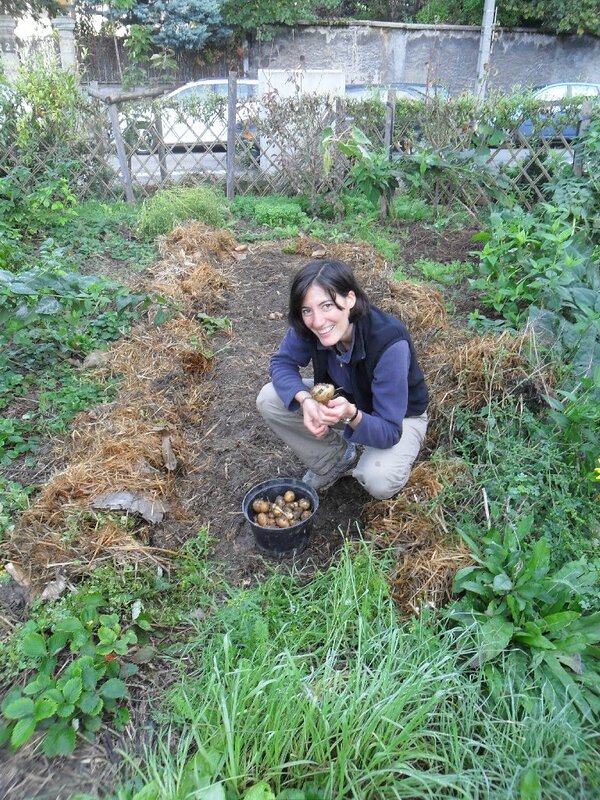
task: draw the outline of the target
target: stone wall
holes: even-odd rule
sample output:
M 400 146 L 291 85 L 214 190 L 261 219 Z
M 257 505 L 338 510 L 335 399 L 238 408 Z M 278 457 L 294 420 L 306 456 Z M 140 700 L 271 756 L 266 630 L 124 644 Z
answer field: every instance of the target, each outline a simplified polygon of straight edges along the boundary
M 346 83 L 391 82 L 440 83 L 453 93 L 475 88 L 480 31 L 479 27 L 418 25 L 392 23 L 362 22 L 332 26 L 302 26 L 279 35 L 273 41 L 256 44 L 250 48 L 249 74 L 255 76 L 258 68 L 287 69 L 301 67 L 308 69 L 340 69 L 346 72 Z M 600 39 L 589 36 L 554 36 L 519 29 L 496 31 L 492 50 L 488 88 L 508 91 L 516 87 L 526 87 L 568 80 L 580 80 L 600 83 Z

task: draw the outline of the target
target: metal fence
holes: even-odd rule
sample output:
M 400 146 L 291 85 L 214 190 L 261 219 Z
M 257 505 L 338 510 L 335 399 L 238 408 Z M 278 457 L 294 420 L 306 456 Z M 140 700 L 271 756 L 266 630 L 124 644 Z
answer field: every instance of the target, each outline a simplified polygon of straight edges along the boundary
M 353 161 L 334 146 L 327 155 L 322 145 L 323 133 L 328 128 L 334 140 L 343 140 L 355 126 L 369 136 L 373 151 L 385 151 L 401 177 L 401 186 L 418 182 L 420 196 L 438 205 L 458 202 L 471 209 L 508 196 L 528 209 L 544 198 L 544 186 L 556 164 L 576 162 L 576 140 L 583 123 L 580 105 L 553 111 L 551 121 L 547 110 L 512 113 L 500 121 L 464 112 L 455 101 L 436 98 L 425 101 L 397 101 L 392 94 L 385 103 L 370 99 L 357 101 L 342 97 L 304 95 L 282 98 L 273 93 L 259 98 L 231 74 L 228 87 L 204 94 L 159 95 L 160 90 L 106 96 L 92 91 L 81 99 L 76 122 L 70 121 L 69 135 L 40 126 L 39 147 L 24 154 L 18 118 L 0 115 L 0 177 L 25 161 L 33 179 L 57 164 L 81 200 L 90 197 L 135 200 L 148 196 L 160 187 L 205 182 L 223 187 L 228 194 L 301 194 L 314 200 L 319 196 L 339 192 L 346 184 Z

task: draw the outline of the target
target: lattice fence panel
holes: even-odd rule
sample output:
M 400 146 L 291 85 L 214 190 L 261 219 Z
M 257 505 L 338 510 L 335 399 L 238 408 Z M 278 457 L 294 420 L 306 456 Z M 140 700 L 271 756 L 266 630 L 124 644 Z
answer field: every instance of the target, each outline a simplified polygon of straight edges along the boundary
M 32 136 L 24 136 L 23 125 L 27 126 L 27 107 L 0 114 L 0 176 L 24 165 L 33 181 L 58 168 L 79 198 L 123 198 L 128 177 L 134 197 L 144 198 L 161 187 L 181 183 L 206 183 L 225 186 L 227 171 L 227 97 L 216 95 L 205 101 L 186 100 L 178 103 L 165 99 L 120 102 L 115 105 L 119 136 L 115 136 L 106 101 L 84 98 L 68 136 L 44 127 L 41 120 L 31 120 Z M 556 161 L 573 162 L 578 109 L 572 106 L 549 123 L 548 110 L 541 108 L 538 114 L 515 115 L 502 123 L 457 109 L 456 104 L 438 99 L 428 102 L 402 100 L 396 103 L 392 128 L 387 133 L 391 143 L 390 156 L 407 184 L 412 176 L 422 196 L 434 204 L 460 203 L 473 210 L 492 201 L 509 197 L 528 209 L 544 198 L 544 187 Z M 236 194 L 301 194 L 314 200 L 322 195 L 338 194 L 347 182 L 351 161 L 333 146 L 328 163 L 322 144 L 324 130 L 330 129 L 336 138 L 344 138 L 355 126 L 366 134 L 375 149 L 382 148 L 386 137 L 386 107 L 384 103 L 305 95 L 288 98 L 271 97 L 243 99 L 236 105 L 234 140 L 233 180 Z M 116 139 L 122 140 L 123 150 L 119 159 Z

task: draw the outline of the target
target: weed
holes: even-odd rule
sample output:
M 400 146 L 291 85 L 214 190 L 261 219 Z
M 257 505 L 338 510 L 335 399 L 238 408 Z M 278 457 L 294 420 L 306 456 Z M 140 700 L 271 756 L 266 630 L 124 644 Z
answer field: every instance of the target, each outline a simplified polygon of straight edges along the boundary
M 33 491 L 32 487 L 26 489 L 16 482 L 0 477 L 0 543 L 5 537 L 10 534 L 14 526 L 12 520 L 15 514 L 27 508 L 28 507 L 29 497 Z
M 134 615 L 134 624 L 124 627 L 117 614 L 105 614 L 100 611 L 107 604 L 99 594 L 90 594 L 85 599 L 82 611 L 76 616 L 65 616 L 47 628 L 42 622 L 27 622 L 19 633 L 20 649 L 33 676 L 22 688 L 13 688 L 2 701 L 1 710 L 4 721 L 0 728 L 0 744 L 9 743 L 12 748 L 20 748 L 38 731 L 43 732 L 43 751 L 48 757 L 69 755 L 75 748 L 77 734 L 92 740 L 101 727 L 103 718 L 107 713 L 116 727 L 121 729 L 129 720 L 129 711 L 122 705 L 128 696 L 126 680 L 138 671 L 137 664 L 127 660 L 132 646 L 138 642 L 137 630 L 148 630 L 151 624 L 141 614 Z
M 200 220 L 211 226 L 219 228 L 224 226 L 227 206 L 224 198 L 214 190 L 203 187 L 178 187 L 159 191 L 154 196 L 143 203 L 139 215 L 138 230 L 141 236 L 148 238 L 153 238 L 159 235 L 166 235 L 177 225 L 191 219 Z
M 401 222 L 429 221 L 434 219 L 435 215 L 435 210 L 424 200 L 406 195 L 402 194 L 397 196 L 393 200 L 391 210 L 391 216 Z
M 53 228 L 48 231 L 57 245 L 62 246 L 64 254 L 62 266 L 69 262 L 72 269 L 79 269 L 91 263 L 95 266 L 98 259 L 107 259 L 118 262 L 126 262 L 122 265 L 128 270 L 140 271 L 156 259 L 156 247 L 154 242 L 141 241 L 133 233 L 137 225 L 139 209 L 123 202 L 104 203 L 96 200 L 91 200 L 77 206 L 72 217 L 58 229 Z
M 481 538 L 475 530 L 459 529 L 460 533 L 471 549 L 478 565 L 461 569 L 455 577 L 454 592 L 464 595 L 447 610 L 448 619 L 457 621 L 475 637 L 479 650 L 469 664 L 474 668 L 486 664 L 486 675 L 493 690 L 502 691 L 504 671 L 509 672 L 514 680 L 522 679 L 516 687 L 514 702 L 527 708 L 531 706 L 530 696 L 542 694 L 548 704 L 558 711 L 571 706 L 591 721 L 600 709 L 600 654 L 597 645 L 600 640 L 600 613 L 585 614 L 586 598 L 598 580 L 600 561 L 595 567 L 583 559 L 565 564 L 555 572 L 551 572 L 549 542 L 541 537 L 530 549 L 523 544 L 532 536 L 533 516 L 521 518 L 516 526 L 508 525 L 503 530 L 493 527 Z M 505 658 L 498 667 L 495 663 L 502 654 Z
M 290 576 L 275 575 L 253 589 L 233 590 L 228 603 L 203 622 L 196 622 L 197 635 L 173 655 L 177 664 L 186 663 L 189 668 L 170 694 L 178 727 L 170 714 L 135 769 L 152 797 L 181 797 L 195 752 L 203 754 L 206 785 L 216 781 L 233 798 L 256 796 L 282 798 L 360 797 L 368 800 L 395 795 L 398 785 L 410 797 L 437 797 L 443 794 L 510 796 L 515 785 L 534 778 L 525 772 L 535 763 L 535 776 L 551 796 L 566 800 L 581 786 L 580 761 L 594 758 L 598 734 L 538 704 L 516 724 L 508 701 L 486 701 L 483 677 L 460 666 L 474 651 L 457 654 L 449 634 L 442 634 L 427 617 L 399 627 L 380 557 L 363 545 L 353 555 L 348 545 L 332 568 L 301 586 Z M 477 741 L 477 758 L 473 757 L 473 741 Z M 209 772 L 205 759 L 211 753 Z M 460 725 L 455 719 L 460 707 Z
M 431 281 L 447 285 L 453 285 L 463 281 L 474 273 L 475 267 L 472 263 L 468 262 L 455 261 L 444 263 L 423 259 L 419 259 L 414 264 L 415 270 L 420 271 L 426 281 Z
M 226 317 L 213 317 L 200 311 L 196 316 L 208 336 L 212 336 L 218 332 L 224 332 L 229 333 L 232 327 L 232 323 L 230 319 Z
M 509 402 L 504 405 L 494 404 L 474 414 L 457 410 L 455 417 L 453 445 L 455 452 L 469 464 L 473 480 L 471 504 L 485 487 L 494 518 L 514 525 L 525 514 L 534 514 L 536 534 L 551 541 L 553 564 L 558 565 L 584 554 L 593 555 L 597 547 L 597 538 L 600 534 L 597 522 L 597 504 L 588 481 L 584 480 L 577 460 L 580 456 L 576 445 L 571 449 L 557 437 L 552 425 L 540 419 L 530 410 Z M 468 511 L 469 516 L 478 515 L 478 507 L 474 506 Z M 468 507 L 468 498 L 462 496 L 463 507 Z

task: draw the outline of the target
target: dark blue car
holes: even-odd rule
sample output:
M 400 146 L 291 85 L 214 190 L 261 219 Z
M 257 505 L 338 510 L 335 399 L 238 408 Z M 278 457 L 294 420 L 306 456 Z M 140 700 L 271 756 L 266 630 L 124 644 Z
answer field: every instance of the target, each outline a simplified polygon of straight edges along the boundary
M 576 138 L 578 131 L 578 125 L 572 123 L 559 128 L 551 122 L 554 116 L 561 111 L 561 104 L 566 100 L 573 98 L 589 99 L 593 101 L 600 101 L 600 84 L 577 82 L 563 82 L 537 87 L 532 91 L 533 98 L 545 106 L 544 113 L 540 113 L 540 119 L 549 119 L 549 124 L 536 132 L 542 138 L 550 142 L 564 140 L 568 142 Z M 519 133 L 526 139 L 532 138 L 536 126 L 533 119 L 528 118 L 519 125 Z

